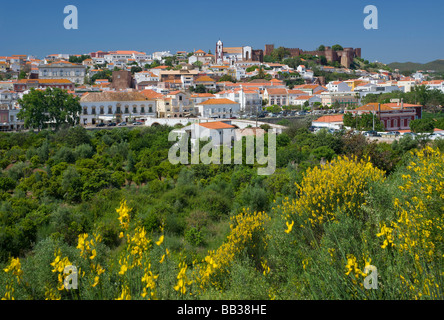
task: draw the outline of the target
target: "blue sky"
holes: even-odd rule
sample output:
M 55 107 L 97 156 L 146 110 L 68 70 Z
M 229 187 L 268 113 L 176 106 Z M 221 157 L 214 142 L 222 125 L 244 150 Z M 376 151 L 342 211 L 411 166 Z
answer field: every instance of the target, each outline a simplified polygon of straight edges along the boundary
M 110 0 L 21 0 L 4 3 L 0 12 L 0 55 L 27 54 L 43 57 L 49 54 L 62 53 L 80 54 L 100 50 L 137 50 L 149 52 L 169 50 L 173 53 L 179 50 L 191 51 L 195 49 L 210 50 L 214 53 L 215 44 L 219 38 L 228 46 L 250 45 L 255 49 L 264 49 L 265 44 L 313 50 L 321 44 L 328 45 L 340 44 L 345 47 L 361 47 L 363 57 L 371 61 L 392 62 L 427 62 L 437 59 L 444 59 L 444 1 L 430 0 L 415 1 L 411 0 L 339 0 L 333 1 L 319 0 L 315 1 L 303 0 L 281 1 L 259 0 L 253 1 L 239 0 L 235 1 L 211 0 L 138 0 L 132 1 Z M 65 15 L 62 11 L 66 5 L 76 5 L 79 13 L 79 30 L 66 30 L 63 26 Z M 362 24 L 366 15 L 363 11 L 366 5 L 375 5 L 378 9 L 379 30 L 366 30 Z

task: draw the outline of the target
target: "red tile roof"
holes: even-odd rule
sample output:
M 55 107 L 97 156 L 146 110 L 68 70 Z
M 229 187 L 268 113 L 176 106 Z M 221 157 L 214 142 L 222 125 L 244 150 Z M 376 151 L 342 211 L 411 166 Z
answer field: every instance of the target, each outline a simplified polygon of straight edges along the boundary
M 343 116 L 342 114 L 340 115 L 329 115 L 323 116 L 313 122 L 343 122 Z
M 235 128 L 235 127 L 231 125 L 224 122 L 218 121 L 214 122 L 200 123 L 199 125 L 206 128 L 211 129 L 224 129 Z

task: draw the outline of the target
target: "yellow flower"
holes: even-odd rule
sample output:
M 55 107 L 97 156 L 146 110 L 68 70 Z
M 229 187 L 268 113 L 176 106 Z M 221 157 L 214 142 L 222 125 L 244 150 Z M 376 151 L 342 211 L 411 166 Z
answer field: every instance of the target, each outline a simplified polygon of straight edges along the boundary
M 290 233 L 293 227 L 294 223 L 294 221 L 293 221 L 290 223 L 289 224 L 287 220 L 286 224 L 287 226 L 287 230 L 284 231 L 288 234 L 289 233 Z
M 94 280 L 94 284 L 93 282 L 92 287 L 95 287 L 99 282 L 99 276 L 95 276 Z
M 122 266 L 121 264 L 121 268 L 119 272 L 120 275 L 124 275 L 127 271 L 128 269 L 127 265 L 123 264 Z
M 162 244 L 164 240 L 164 235 L 161 235 L 159 239 L 156 243 L 156 245 L 160 246 Z

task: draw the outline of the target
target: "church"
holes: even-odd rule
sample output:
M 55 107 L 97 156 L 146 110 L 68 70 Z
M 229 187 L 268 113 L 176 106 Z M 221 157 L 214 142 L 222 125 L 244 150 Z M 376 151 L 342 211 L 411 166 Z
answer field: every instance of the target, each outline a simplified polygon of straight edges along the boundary
M 247 61 L 258 61 L 263 62 L 263 50 L 253 50 L 251 46 L 233 47 L 224 47 L 223 43 L 220 39 L 216 44 L 215 59 L 216 64 L 221 64 L 227 63 L 232 67 L 236 62 Z

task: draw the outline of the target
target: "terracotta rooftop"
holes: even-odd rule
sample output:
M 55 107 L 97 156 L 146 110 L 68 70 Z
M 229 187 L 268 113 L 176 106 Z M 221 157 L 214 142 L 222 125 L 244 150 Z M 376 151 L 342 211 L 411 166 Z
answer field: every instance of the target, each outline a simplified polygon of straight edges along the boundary
M 342 114 L 340 115 L 329 115 L 323 116 L 312 122 L 343 122 L 343 116 Z
M 112 101 L 141 101 L 150 100 L 145 95 L 139 92 L 103 92 L 97 93 L 89 93 L 81 98 L 81 102 L 91 102 Z
M 231 125 L 224 122 L 218 121 L 215 122 L 199 123 L 200 126 L 210 129 L 224 129 L 235 128 L 235 127 Z
M 237 103 L 229 99 L 225 98 L 213 98 L 215 99 L 210 99 L 205 101 L 199 104 L 204 105 L 211 105 L 228 104 L 237 104 Z

